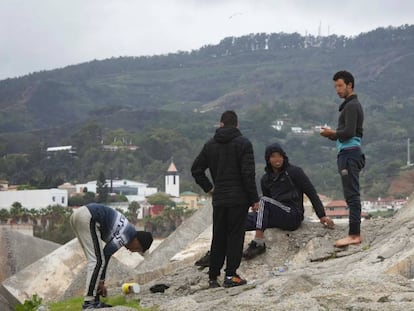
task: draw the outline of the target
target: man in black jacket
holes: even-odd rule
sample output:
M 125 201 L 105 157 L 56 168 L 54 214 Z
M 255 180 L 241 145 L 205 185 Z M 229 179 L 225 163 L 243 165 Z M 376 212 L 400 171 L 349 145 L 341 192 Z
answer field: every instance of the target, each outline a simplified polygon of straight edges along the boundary
M 349 232 L 347 236 L 334 242 L 336 247 L 344 247 L 353 244 L 360 244 L 362 240 L 360 235 L 361 213 L 361 206 L 359 176 L 360 172 L 365 165 L 365 157 L 361 149 L 361 142 L 363 134 L 363 126 L 364 116 L 362 107 L 354 91 L 354 78 L 350 72 L 346 71 L 340 71 L 334 74 L 333 78 L 335 89 L 339 97 L 345 99 L 339 108 L 338 126 L 336 130 L 328 128 L 323 128 L 320 135 L 329 139 L 336 141 L 336 145 L 338 153 L 337 158 L 337 165 L 341 178 L 344 195 L 349 211 Z
M 311 202 L 314 210 L 319 218 L 321 223 L 331 229 L 334 225 L 333 221 L 325 215 L 324 208 L 314 187 L 309 179 L 301 168 L 290 164 L 287 155 L 279 144 L 275 143 L 266 148 L 265 155 L 265 159 L 266 163 L 265 172 L 261 180 L 262 197 L 258 207 L 252 207 L 253 211 L 249 213 L 246 223 L 246 231 L 256 230 L 255 238 L 243 254 L 243 258 L 250 259 L 266 251 L 266 246 L 264 242 L 264 231 L 268 228 L 278 228 L 292 231 L 298 229 L 304 218 L 303 194 L 307 195 Z
M 223 286 L 228 287 L 243 285 L 247 282 L 236 274 L 241 261 L 245 234 L 244 226 L 250 205 L 257 209 L 259 200 L 255 180 L 255 166 L 253 149 L 250 141 L 242 135 L 238 128 L 238 119 L 235 111 L 226 111 L 221 115 L 220 124 L 213 138 L 206 143 L 192 165 L 191 172 L 197 184 L 207 193 L 212 194 L 213 216 L 213 234 L 210 251 L 209 284 L 210 288 L 218 287 L 217 277 L 218 277 L 226 259 L 225 276 Z M 206 169 L 209 169 L 212 181 L 206 176 Z

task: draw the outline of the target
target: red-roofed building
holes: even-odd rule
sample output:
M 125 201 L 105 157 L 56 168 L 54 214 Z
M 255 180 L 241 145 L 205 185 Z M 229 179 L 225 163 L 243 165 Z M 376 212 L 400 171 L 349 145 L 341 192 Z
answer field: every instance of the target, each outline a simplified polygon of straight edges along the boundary
M 343 200 L 333 200 L 326 205 L 325 210 L 326 216 L 327 216 L 333 219 L 348 219 L 349 215 L 349 209 L 346 202 Z M 360 217 L 364 218 L 369 215 L 366 213 L 362 212 Z

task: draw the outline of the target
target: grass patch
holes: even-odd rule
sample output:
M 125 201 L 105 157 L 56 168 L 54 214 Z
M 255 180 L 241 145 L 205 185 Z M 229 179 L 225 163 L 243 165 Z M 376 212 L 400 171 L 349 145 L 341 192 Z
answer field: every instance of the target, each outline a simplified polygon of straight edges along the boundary
M 378 217 L 387 218 L 392 217 L 395 213 L 395 211 L 393 210 L 385 210 L 383 211 L 371 212 L 369 213 L 370 217 L 374 218 Z
M 121 295 L 117 296 L 110 297 L 101 300 L 114 306 L 124 306 L 134 308 L 140 311 L 156 311 L 157 309 L 156 307 L 144 308 L 140 306 L 139 300 L 126 299 L 126 296 Z M 48 304 L 49 310 L 52 311 L 65 311 L 80 310 L 83 302 L 83 297 L 76 297 L 65 300 L 66 301 L 55 302 Z

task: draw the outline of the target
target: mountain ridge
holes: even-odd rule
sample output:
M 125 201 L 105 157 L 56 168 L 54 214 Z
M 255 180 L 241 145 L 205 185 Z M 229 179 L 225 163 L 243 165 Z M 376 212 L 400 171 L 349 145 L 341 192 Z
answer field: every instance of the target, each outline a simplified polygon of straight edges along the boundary
M 267 144 L 277 140 L 284 144 L 295 163 L 303 166 L 324 192 L 335 183 L 333 146 L 316 135 L 302 138 L 291 134 L 290 127 L 309 129 L 313 126 L 326 124 L 335 125 L 337 116 L 335 104 L 340 102 L 332 88 L 332 74 L 338 70 L 347 69 L 356 76 L 356 90 L 366 114 L 364 138 L 364 148 L 367 158 L 366 174 L 362 175 L 363 185 L 369 196 L 387 191 L 389 181 L 404 164 L 405 140 L 413 132 L 414 100 L 410 81 L 414 80 L 414 25 L 404 25 L 399 27 L 380 28 L 351 38 L 333 35 L 326 37 L 301 36 L 297 34 L 253 34 L 237 38 L 227 37 L 215 45 L 208 45 L 194 51 L 147 57 L 122 57 L 90 62 L 32 74 L 18 78 L 0 81 L 0 154 L 17 153 L 31 153 L 51 145 L 71 144 L 80 150 L 80 160 L 92 168 L 76 168 L 83 172 L 81 176 L 65 173 L 62 178 L 75 179 L 93 178 L 97 171 L 111 164 L 103 155 L 96 165 L 84 159 L 84 155 L 89 154 L 103 141 L 110 142 L 114 131 L 122 130 L 134 138 L 134 143 L 140 145 L 140 151 L 134 155 L 141 164 L 134 170 L 118 169 L 130 172 L 128 178 L 140 177 L 142 171 L 150 183 L 160 183 L 161 169 L 147 173 L 148 166 L 161 167 L 156 161 L 165 161 L 173 156 L 179 161 L 186 187 L 195 190 L 189 170 L 192 161 L 207 136 L 213 133 L 220 113 L 228 108 L 238 111 L 242 132 L 252 140 L 259 156 Z M 29 173 L 3 173 L 3 178 L 24 183 L 36 169 L 33 162 L 24 169 Z M 270 127 L 277 120 L 283 120 L 285 125 L 282 131 L 276 131 Z M 384 154 L 383 150 L 393 150 L 393 154 Z M 53 175 L 61 175 L 55 167 Z M 383 186 L 378 184 L 378 179 L 385 181 Z

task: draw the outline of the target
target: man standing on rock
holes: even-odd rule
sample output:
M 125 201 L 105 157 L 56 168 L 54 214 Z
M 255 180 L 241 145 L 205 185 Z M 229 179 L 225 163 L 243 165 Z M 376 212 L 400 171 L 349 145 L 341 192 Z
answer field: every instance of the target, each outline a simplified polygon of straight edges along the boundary
M 70 219 L 71 226 L 79 241 L 87 259 L 86 289 L 82 309 L 92 309 L 107 308 L 112 306 L 100 301 L 100 296 L 105 297 L 107 294 L 105 283 L 106 272 L 109 260 L 112 255 L 123 246 L 132 252 L 144 253 L 151 246 L 153 239 L 151 233 L 143 231 L 136 231 L 135 227 L 129 223 L 125 216 L 114 209 L 100 204 L 93 203 L 81 207 L 75 210 Z M 103 248 L 101 240 L 106 243 Z
M 226 259 L 225 277 L 223 287 L 231 287 L 247 284 L 246 280 L 236 274 L 241 262 L 245 233 L 245 221 L 250 206 L 257 208 L 259 200 L 255 180 L 255 165 L 253 149 L 251 142 L 241 134 L 238 128 L 238 121 L 237 114 L 233 111 L 226 111 L 221 115 L 220 125 L 215 134 L 204 146 L 192 165 L 191 172 L 197 184 L 207 193 L 212 194 L 213 216 L 213 233 L 210 254 L 209 277 L 209 288 L 220 287 L 217 279 Z M 208 168 L 213 182 L 205 175 Z
M 341 177 L 342 185 L 345 199 L 349 209 L 349 232 L 347 237 L 337 240 L 335 244 L 336 247 L 342 247 L 354 244 L 360 244 L 362 240 L 360 232 L 361 216 L 360 186 L 359 181 L 359 174 L 361 170 L 365 165 L 365 157 L 361 150 L 361 141 L 363 134 L 363 126 L 364 116 L 362 107 L 354 91 L 354 78 L 350 72 L 344 71 L 338 71 L 333 77 L 335 89 L 339 97 L 344 99 L 339 108 L 339 112 L 338 125 L 336 130 L 328 128 L 322 128 L 320 135 L 334 141 L 335 139 L 338 152 L 337 159 L 338 170 Z

